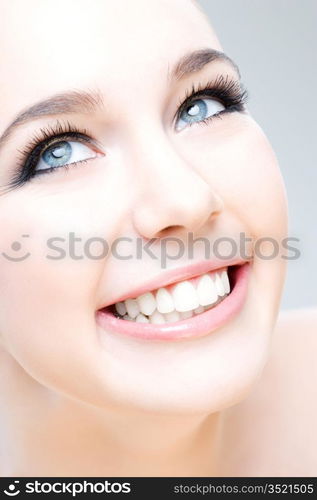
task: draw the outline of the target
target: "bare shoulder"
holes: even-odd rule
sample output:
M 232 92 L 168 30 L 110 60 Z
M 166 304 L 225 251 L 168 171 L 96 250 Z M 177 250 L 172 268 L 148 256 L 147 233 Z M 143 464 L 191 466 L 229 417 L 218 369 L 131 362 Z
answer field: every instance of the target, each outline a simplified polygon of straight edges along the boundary
M 280 312 L 276 325 L 272 341 L 272 350 L 271 354 L 272 358 L 271 367 L 279 370 L 280 376 L 294 377 L 300 382 L 305 375 L 306 384 L 304 385 L 309 388 L 310 382 L 315 384 L 317 373 L 317 308 L 307 308 Z
M 284 396 L 286 405 L 296 411 L 295 416 L 304 418 L 307 424 L 310 418 L 317 419 L 317 392 L 316 388 L 317 370 L 317 308 L 312 308 L 308 309 L 301 309 L 289 311 L 282 311 L 279 315 L 273 335 L 270 358 L 265 373 L 267 377 L 266 383 L 272 392 L 279 388 Z
M 317 305 L 316 307 L 282 311 L 280 313 L 277 321 L 275 330 L 277 333 L 277 335 L 285 335 L 288 331 L 295 341 L 303 335 L 308 339 L 308 338 L 317 345 Z
M 263 374 L 262 382 L 259 386 L 259 397 L 269 405 L 268 426 L 266 430 L 274 436 L 276 445 L 275 450 L 278 470 L 287 475 L 317 475 L 317 437 L 315 429 L 317 418 L 317 391 L 316 387 L 317 371 L 317 308 L 311 308 L 280 312 L 273 335 L 269 360 Z
M 231 427 L 235 426 L 237 435 L 244 436 L 243 441 L 235 440 L 238 452 L 233 473 L 238 475 L 273 476 L 317 476 L 317 435 L 316 431 L 317 411 L 317 308 L 290 311 L 282 311 L 278 318 L 273 336 L 268 360 L 261 376 L 246 400 L 232 410 Z M 247 457 L 243 469 L 240 468 L 241 456 Z
M 317 392 L 316 388 L 317 370 L 317 308 L 311 308 L 309 309 L 301 309 L 281 312 L 277 321 L 272 341 L 271 356 L 268 366 L 267 373 L 272 372 L 271 383 L 279 382 L 290 402 L 303 410 L 297 415 L 304 414 L 305 410 L 310 414 L 312 418 L 317 418 Z

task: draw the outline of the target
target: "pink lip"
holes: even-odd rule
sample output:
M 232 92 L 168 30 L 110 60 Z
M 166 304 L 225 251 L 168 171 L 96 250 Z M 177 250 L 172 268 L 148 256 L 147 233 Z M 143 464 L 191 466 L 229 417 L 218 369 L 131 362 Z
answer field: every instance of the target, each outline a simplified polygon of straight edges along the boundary
M 203 313 L 184 320 L 173 323 L 159 324 L 140 323 L 119 319 L 107 310 L 98 310 L 96 314 L 97 323 L 106 331 L 111 331 L 146 340 L 164 340 L 166 341 L 203 336 L 208 334 L 222 326 L 233 318 L 242 308 L 246 298 L 250 264 L 245 263 L 236 268 L 235 272 L 233 288 L 231 292 L 226 298 L 213 308 Z M 203 262 L 200 266 L 201 271 L 194 274 L 191 272 L 185 278 L 182 272 L 182 280 L 211 270 L 210 265 L 205 268 L 206 262 Z M 174 272 L 169 283 L 165 281 L 165 285 L 177 281 Z M 136 296 L 144 292 L 137 291 L 137 293 L 129 294 L 129 297 Z M 144 291 L 158 287 L 152 286 L 152 288 L 147 287 Z M 217 267 L 224 267 L 222 260 L 222 266 Z M 211 269 L 218 269 L 215 267 Z

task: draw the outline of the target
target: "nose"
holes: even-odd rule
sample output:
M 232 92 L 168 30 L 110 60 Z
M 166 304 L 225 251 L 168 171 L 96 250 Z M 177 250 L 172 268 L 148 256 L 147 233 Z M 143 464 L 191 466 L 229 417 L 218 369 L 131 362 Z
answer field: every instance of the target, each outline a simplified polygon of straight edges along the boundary
M 148 239 L 160 237 L 177 230 L 194 232 L 219 215 L 223 209 L 223 202 L 221 197 L 193 166 L 184 159 L 169 138 L 161 134 L 159 141 L 156 133 L 155 140 L 147 134 L 136 156 L 136 166 L 139 182 L 139 190 L 136 205 L 133 211 L 133 219 L 134 227 L 140 235 Z

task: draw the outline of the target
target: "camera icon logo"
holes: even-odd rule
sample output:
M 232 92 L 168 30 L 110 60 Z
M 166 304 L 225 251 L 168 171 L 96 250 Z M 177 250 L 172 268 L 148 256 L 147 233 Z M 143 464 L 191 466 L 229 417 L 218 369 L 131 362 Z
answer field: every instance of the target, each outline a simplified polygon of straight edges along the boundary
M 4 490 L 4 493 L 8 496 L 15 496 L 19 494 L 20 492 L 20 490 L 16 489 L 16 487 L 14 483 L 19 483 L 18 479 L 17 481 L 15 481 L 8 486 L 8 490 L 10 491 Z

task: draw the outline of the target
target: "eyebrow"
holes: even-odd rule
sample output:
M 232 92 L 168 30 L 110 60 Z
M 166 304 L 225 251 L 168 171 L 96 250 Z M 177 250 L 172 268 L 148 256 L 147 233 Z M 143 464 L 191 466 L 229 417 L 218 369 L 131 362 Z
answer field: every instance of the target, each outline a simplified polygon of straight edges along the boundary
M 91 91 L 79 91 L 75 90 L 56 94 L 35 104 L 19 113 L 3 133 L 0 138 L 0 150 L 12 134 L 18 127 L 28 122 L 39 118 L 44 117 L 69 113 L 77 113 L 90 114 L 104 106 L 103 98 L 101 92 L 97 90 Z M 200 71 L 203 67 L 212 62 L 219 61 L 228 62 L 240 78 L 240 74 L 238 66 L 224 52 L 209 48 L 195 50 L 186 54 L 174 65 L 172 70 L 168 67 L 168 79 L 173 80 L 179 80 L 190 74 Z
M 0 138 L 0 150 L 16 128 L 24 124 L 35 119 L 52 115 L 57 115 L 69 113 L 79 113 L 88 114 L 92 113 L 96 110 L 102 108 L 104 104 L 102 96 L 99 91 L 79 91 L 75 90 L 56 94 L 44 100 L 39 102 L 24 110 L 19 114 L 15 118 L 5 130 Z
M 227 55 L 223 52 L 209 48 L 204 49 L 199 49 L 184 55 L 176 64 L 173 68 L 171 72 L 169 72 L 171 79 L 179 80 L 192 73 L 200 71 L 203 67 L 212 62 L 216 62 L 217 61 L 229 63 L 229 64 L 234 70 L 240 79 L 240 72 L 238 67 L 236 63 Z

